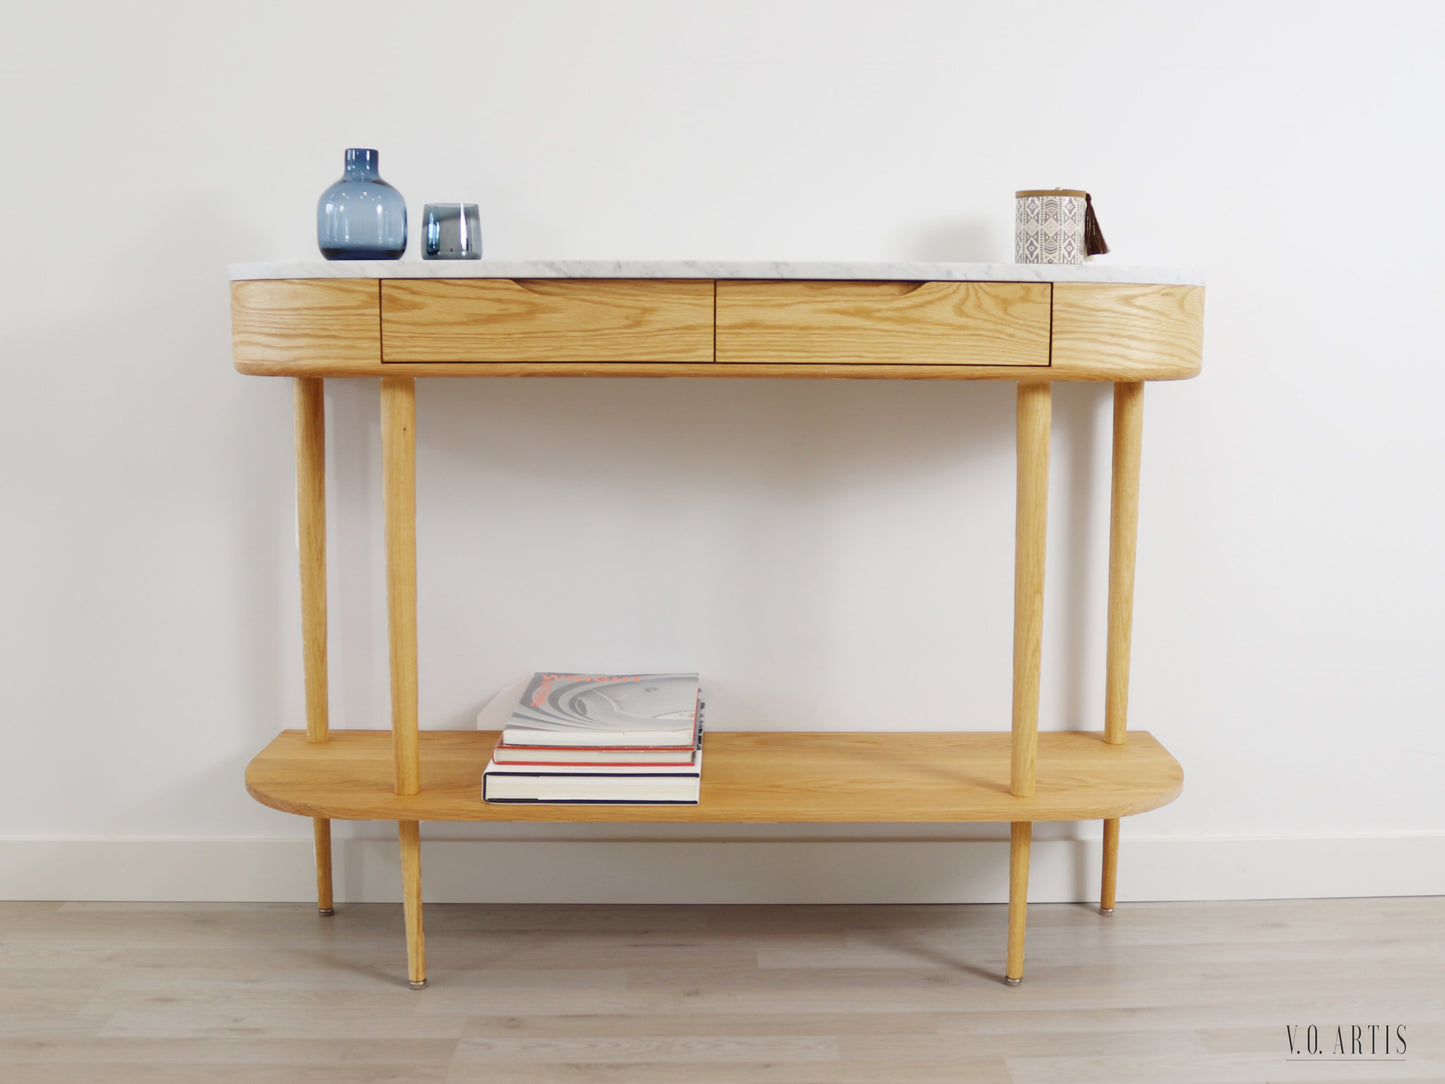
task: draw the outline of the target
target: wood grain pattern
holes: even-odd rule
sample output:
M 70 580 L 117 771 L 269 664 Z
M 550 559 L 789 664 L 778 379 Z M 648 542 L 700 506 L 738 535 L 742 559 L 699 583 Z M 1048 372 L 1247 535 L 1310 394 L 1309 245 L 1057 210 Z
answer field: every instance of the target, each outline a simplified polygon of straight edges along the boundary
M 307 733 L 309 742 L 325 742 L 328 730 L 328 706 L 324 380 L 317 378 L 294 379 L 294 411 L 297 470 L 297 511 L 303 655 Z M 333 899 L 330 820 L 316 818 L 313 822 L 318 910 L 324 913 L 332 911 Z
M 411 362 L 711 362 L 713 358 L 713 283 L 709 280 L 552 280 L 456 279 L 452 280 L 384 280 L 381 285 L 382 356 L 386 363 Z
M 422 899 L 421 858 L 419 824 L 415 821 L 403 821 L 398 823 L 403 908 L 407 947 L 409 981 L 414 989 L 426 984 Z
M 1023 967 L 1032 824 L 1028 822 L 1012 822 L 1010 830 L 1009 896 L 1005 977 L 1015 985 L 1022 979 Z
M 1178 764 L 1147 735 L 1125 747 L 1118 687 L 1126 689 L 1138 459 L 1138 394 L 1144 379 L 1193 375 L 1199 368 L 1202 289 L 1072 284 L 506 280 L 324 280 L 232 284 L 236 365 L 244 372 L 296 375 L 296 414 L 309 743 L 285 731 L 247 769 L 247 789 L 264 804 L 314 817 L 319 905 L 330 906 L 330 818 L 397 820 L 411 985 L 424 985 L 419 821 L 424 820 L 697 821 L 743 822 L 1010 821 L 1012 828 L 1007 976 L 1020 977 L 1032 821 L 1105 819 L 1105 899 L 1112 900 L 1119 817 L 1168 803 L 1182 786 Z M 714 375 L 1019 378 L 1013 713 L 1009 734 L 709 734 L 708 765 L 699 806 L 484 805 L 479 778 L 495 734 L 418 733 L 415 524 L 415 375 Z M 1111 537 L 1109 705 L 1105 735 L 1037 734 L 1051 402 L 1053 379 L 1116 379 L 1115 490 Z M 324 376 L 380 374 L 393 728 L 388 759 L 386 735 L 343 732 L 329 742 L 325 703 Z
M 1202 364 L 1204 288 L 1188 286 L 1056 283 L 1053 292 L 1051 377 L 1062 380 L 1091 379 L 1130 381 L 1189 378 L 1198 374 Z
M 713 363 L 713 281 L 527 280 L 240 280 L 232 284 L 234 358 L 238 370 L 259 376 L 697 376 L 932 379 L 1016 379 L 1019 364 L 1049 365 L 1051 379 L 1133 381 L 1196 376 L 1201 363 L 1203 288 L 1155 285 L 958 283 L 718 283 L 719 365 Z M 808 302 L 761 298 L 739 308 L 725 300 L 736 290 L 797 286 L 884 290 L 868 303 L 817 297 Z M 950 357 L 959 329 L 946 292 L 988 299 L 993 339 L 971 324 L 981 336 L 965 358 Z M 454 281 L 498 295 L 497 306 L 476 309 L 465 295 L 453 298 L 446 286 Z M 1052 304 L 1026 294 L 1001 309 L 984 290 L 1050 290 Z M 388 321 L 396 330 L 382 362 L 381 292 L 391 298 Z M 788 322 L 796 318 L 834 338 L 828 351 Z M 912 305 L 919 308 L 920 329 L 899 335 L 899 316 Z M 634 284 L 644 291 L 678 288 L 684 297 L 632 296 Z M 754 353 L 751 360 L 739 357 L 730 344 L 739 341 Z M 418 302 L 411 292 L 423 287 L 440 291 Z M 416 335 L 418 355 L 405 344 Z M 780 355 L 779 346 L 802 353 Z
M 324 818 L 313 818 L 314 849 L 317 883 L 317 910 L 323 914 L 330 914 L 334 910 L 331 820 Z
M 1049 358 L 1050 283 L 727 281 L 717 282 L 717 362 L 728 364 L 784 363 L 802 365 L 850 363 L 932 365 L 1048 366 Z
M 238 281 L 231 283 L 233 356 L 238 371 L 261 375 L 324 375 L 327 367 L 339 364 L 379 365 L 380 361 L 379 287 L 376 279 L 340 280 L 266 280 Z
M 1017 476 L 1013 663 L 1011 793 L 1020 796 L 1033 795 L 1037 749 L 1037 727 L 1041 668 L 1052 391 L 1050 383 L 1020 384 L 1017 393 Z
M 407 376 L 411 377 L 542 378 L 623 378 L 632 377 L 838 379 L 1018 380 L 1019 366 L 888 364 L 730 364 L 615 361 L 502 362 L 346 363 L 322 359 L 311 359 L 274 366 L 251 366 L 241 370 L 251 375 L 280 376 L 359 377 Z M 1106 373 L 1094 377 L 1073 373 L 1068 380 L 1113 379 Z
M 381 381 L 384 511 L 387 564 L 387 592 L 390 669 L 396 793 L 416 794 L 419 784 L 417 743 L 418 713 L 415 517 L 415 382 L 410 378 L 385 378 Z
M 1009 794 L 1010 733 L 931 733 L 721 732 L 706 735 L 702 801 L 697 805 L 486 804 L 480 799 L 480 777 L 498 735 L 494 732 L 424 730 L 419 734 L 421 790 L 409 796 L 395 794 L 390 733 L 333 729 L 326 745 L 309 745 L 300 731 L 285 730 L 252 761 L 245 774 L 248 791 L 265 805 L 300 815 L 372 820 L 601 821 L 785 823 L 1036 821 L 1100 819 L 1138 813 L 1167 804 L 1181 792 L 1183 775 L 1175 759 L 1147 733 L 1135 732 L 1126 746 L 1109 745 L 1099 733 L 1051 732 L 1040 734 L 1036 790 L 1025 799 Z
M 1116 893 L 1120 828 L 1119 818 L 1110 818 L 1103 821 L 1102 861 L 1101 879 L 1100 906 L 1102 911 L 1111 912 L 1116 908 Z
M 324 381 L 316 378 L 295 378 L 294 383 L 295 438 L 297 466 L 297 508 L 301 611 L 307 731 L 311 741 L 325 741 L 328 724 L 325 466 Z
M 1106 663 L 1105 734 L 1110 742 L 1124 742 L 1126 734 L 1136 556 L 1144 383 L 1116 383 L 1114 391 Z

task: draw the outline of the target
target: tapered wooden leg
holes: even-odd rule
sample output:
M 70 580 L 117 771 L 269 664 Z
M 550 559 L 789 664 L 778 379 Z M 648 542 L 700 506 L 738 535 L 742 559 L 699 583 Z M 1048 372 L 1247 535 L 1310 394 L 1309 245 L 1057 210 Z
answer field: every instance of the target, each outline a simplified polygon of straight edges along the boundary
M 408 958 L 408 976 L 412 989 L 420 989 L 426 986 L 421 880 L 419 823 L 415 821 L 398 822 L 404 913 Z
M 415 383 L 413 378 L 383 377 L 381 383 L 384 509 L 387 562 L 387 586 L 395 776 L 395 793 L 406 795 L 419 792 L 415 526 Z M 398 827 L 410 986 L 417 990 L 426 985 L 422 915 L 419 822 L 400 821 Z
M 333 868 L 331 837 L 331 820 L 324 818 L 313 818 L 314 854 L 315 858 L 317 893 L 317 910 L 320 915 L 329 917 L 334 915 Z
M 1019 383 L 1017 397 L 1017 482 L 1011 771 L 1010 790 L 1013 795 L 1028 796 L 1034 794 L 1036 761 L 1045 561 L 1051 413 L 1051 383 Z
M 1017 480 L 1012 730 L 1009 791 L 1016 796 L 1027 797 L 1035 793 L 1047 513 L 1052 390 L 1050 383 L 1019 383 L 1017 395 Z M 1031 824 L 1022 820 L 1011 824 L 1008 930 L 1005 982 L 1016 986 L 1022 978 Z
M 1116 896 L 1117 864 L 1120 820 L 1116 818 L 1104 820 L 1103 861 L 1101 883 L 1100 910 L 1102 914 L 1109 915 L 1114 913 Z
M 1115 384 L 1111 500 L 1105 724 L 1105 740 L 1113 744 L 1124 743 L 1126 736 L 1136 553 L 1142 429 L 1143 382 Z
M 1007 958 L 1005 982 L 1010 985 L 1017 985 L 1022 981 L 1031 836 L 1031 822 L 1013 822 L 1011 826 Z
M 308 742 L 325 742 L 328 737 L 328 704 L 324 388 L 322 378 L 294 378 L 294 405 L 297 464 L 297 511 L 304 676 Z M 333 899 L 330 820 L 314 817 L 315 854 L 318 910 L 323 915 L 334 914 Z
M 396 793 L 406 795 L 419 792 L 415 513 L 415 380 L 408 377 L 383 377 L 381 383 L 384 506 L 392 709 Z
M 332 882 L 331 825 L 330 819 L 320 818 L 313 818 L 317 879 L 318 912 L 324 916 L 334 915 L 333 887 Z
M 1135 571 L 1142 432 L 1143 382 L 1115 383 L 1114 396 L 1106 680 L 1105 740 L 1112 745 L 1126 742 Z M 1111 915 L 1115 909 L 1119 834 L 1119 820 L 1113 818 L 1104 822 L 1100 912 Z

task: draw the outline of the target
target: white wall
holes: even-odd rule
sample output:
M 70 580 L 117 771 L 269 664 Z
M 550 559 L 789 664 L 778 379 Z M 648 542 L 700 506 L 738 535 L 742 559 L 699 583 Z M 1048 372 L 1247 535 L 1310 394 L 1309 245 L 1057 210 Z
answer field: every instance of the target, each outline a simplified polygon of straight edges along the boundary
M 1444 891 L 1422 861 L 1445 840 L 1442 630 L 1441 266 L 1440 7 L 1432 3 L 713 2 L 357 3 L 9 5 L 0 20 L 3 359 L 8 406 L 0 500 L 1 894 L 244 894 L 183 857 L 309 835 L 308 824 L 254 804 L 240 783 L 248 757 L 301 715 L 289 385 L 235 374 L 229 362 L 227 263 L 314 257 L 314 204 L 350 145 L 373 146 L 416 217 L 428 199 L 480 202 L 488 256 L 1008 260 L 1014 188 L 1087 186 L 1119 263 L 1200 266 L 1209 277 L 1204 376 L 1147 393 L 1132 722 L 1159 735 L 1187 768 L 1183 798 L 1124 827 L 1151 854 L 1207 854 L 1237 895 L 1381 890 L 1356 855 L 1363 833 L 1400 862 L 1391 891 Z M 534 667 L 695 668 L 705 674 L 715 728 L 976 728 L 1008 725 L 1013 476 L 1011 386 L 896 382 L 428 381 L 418 394 L 423 725 L 465 726 L 484 697 Z M 1047 728 L 1101 726 L 1109 389 L 1082 385 L 1057 388 L 1042 719 Z M 333 725 L 385 726 L 385 648 L 374 385 L 329 383 Z M 170 839 L 174 858 L 128 888 L 94 856 Z M 452 839 L 621 838 L 617 829 L 429 828 Z M 308 892 L 309 873 L 280 842 L 247 876 Z M 922 832 L 864 828 L 781 835 L 878 840 Z M 1309 840 L 1314 882 L 1283 872 Z M 1224 844 L 1262 836 L 1269 861 Z M 1144 879 L 1133 893 L 1169 895 L 1173 881 Z M 479 876 L 457 896 L 498 891 Z

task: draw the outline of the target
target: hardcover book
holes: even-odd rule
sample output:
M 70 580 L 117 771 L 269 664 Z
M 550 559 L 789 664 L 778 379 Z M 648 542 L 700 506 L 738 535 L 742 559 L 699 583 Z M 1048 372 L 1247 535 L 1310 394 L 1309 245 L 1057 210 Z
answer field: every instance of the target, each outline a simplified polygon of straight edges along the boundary
M 500 744 L 511 749 L 633 749 L 692 756 L 701 741 L 698 674 L 651 674 L 611 675 L 540 672 L 533 675 L 502 731 Z
M 631 747 L 584 747 L 580 748 L 533 746 L 512 746 L 499 741 L 493 750 L 492 763 L 505 766 L 552 765 L 571 765 L 580 769 L 590 766 L 615 766 L 637 768 L 670 767 L 690 768 L 695 762 L 698 749 Z
M 641 768 L 626 765 L 592 766 L 585 767 L 573 764 L 523 766 L 499 764 L 494 760 L 488 764 L 483 776 L 482 798 L 488 802 L 564 802 L 697 804 L 700 795 L 701 751 L 690 767 L 669 767 Z

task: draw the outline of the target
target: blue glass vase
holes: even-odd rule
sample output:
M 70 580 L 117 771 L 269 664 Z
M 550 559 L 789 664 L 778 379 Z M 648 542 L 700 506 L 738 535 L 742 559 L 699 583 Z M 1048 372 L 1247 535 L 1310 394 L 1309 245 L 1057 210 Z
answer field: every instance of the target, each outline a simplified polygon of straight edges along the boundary
M 317 204 L 318 245 L 323 256 L 329 260 L 397 259 L 403 255 L 407 240 L 407 219 L 405 202 L 398 190 L 380 178 L 378 171 L 378 152 L 372 149 L 350 148 L 345 151 L 345 171 L 343 177 L 323 192 Z

